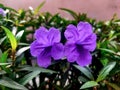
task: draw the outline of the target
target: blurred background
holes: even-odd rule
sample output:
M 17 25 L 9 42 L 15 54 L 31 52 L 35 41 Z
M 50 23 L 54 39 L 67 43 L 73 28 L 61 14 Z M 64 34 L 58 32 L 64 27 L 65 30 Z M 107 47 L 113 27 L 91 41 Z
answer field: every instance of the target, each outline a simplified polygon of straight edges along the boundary
M 88 17 L 94 18 L 98 20 L 107 20 L 111 18 L 114 14 L 117 14 L 119 18 L 120 16 L 120 0 L 97 0 L 99 1 L 93 0 L 0 0 L 0 3 L 5 4 L 3 5 L 9 6 L 13 8 L 18 10 L 19 9 L 23 8 L 28 9 L 29 6 L 32 6 L 34 8 L 38 6 L 41 2 L 46 1 L 46 2 L 42 9 L 41 8 L 41 12 L 46 12 L 46 11 L 50 12 L 54 14 L 59 12 L 62 16 L 69 18 L 71 17 L 66 13 L 58 9 L 62 7 L 63 8 L 67 8 L 73 10 L 77 12 L 83 13 L 87 13 Z
M 59 8 L 67 8 L 73 10 L 77 12 L 83 13 L 87 13 L 88 17 L 97 19 L 98 20 L 107 20 L 111 19 L 114 14 L 118 14 L 117 15 L 120 19 L 120 0 L 96 0 L 98 1 L 94 0 L 0 0 L 0 3 L 18 10 L 18 9 L 25 8 L 23 9 L 28 9 L 29 7 L 30 6 L 34 8 L 38 6 L 41 2 L 46 1 L 46 2 L 42 9 L 41 8 L 41 12 L 45 12 L 47 11 L 53 14 L 58 13 L 59 13 L 63 16 L 67 18 L 72 18 L 68 15 L 70 14 L 65 13 L 65 12 L 60 10 Z

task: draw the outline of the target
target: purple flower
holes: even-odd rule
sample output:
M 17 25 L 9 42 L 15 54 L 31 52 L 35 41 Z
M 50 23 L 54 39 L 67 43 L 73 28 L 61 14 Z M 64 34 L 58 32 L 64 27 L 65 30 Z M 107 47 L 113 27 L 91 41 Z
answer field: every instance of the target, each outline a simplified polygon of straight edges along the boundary
M 1 7 L 0 9 L 0 15 L 5 16 L 6 16 L 5 12 Z
M 89 23 L 85 22 L 79 22 L 76 28 L 74 25 L 68 25 L 66 30 L 65 33 L 64 33 L 67 40 L 67 43 L 65 45 L 65 56 L 66 56 L 68 61 L 71 62 L 75 62 L 81 66 L 85 66 L 90 64 L 92 59 L 92 57 L 90 53 L 90 51 L 93 51 L 96 47 L 96 33 L 95 35 L 92 31 L 92 27 Z
M 53 28 L 53 27 L 48 30 L 44 27 L 40 27 L 37 31 L 36 29 L 35 36 L 36 40 L 30 45 L 30 51 L 32 55 L 33 56 L 37 57 L 37 62 L 39 66 L 47 68 L 45 67 L 48 67 L 51 63 L 51 57 L 55 60 L 61 59 L 63 56 L 64 51 L 64 47 L 62 43 L 60 43 L 61 35 L 60 36 L 60 31 L 57 29 Z

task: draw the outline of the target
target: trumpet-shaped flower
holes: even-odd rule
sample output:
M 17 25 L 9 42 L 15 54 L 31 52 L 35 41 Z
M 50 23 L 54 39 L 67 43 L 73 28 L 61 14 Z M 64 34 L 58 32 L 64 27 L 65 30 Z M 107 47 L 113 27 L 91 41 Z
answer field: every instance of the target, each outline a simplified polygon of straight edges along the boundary
M 67 43 L 65 45 L 65 56 L 66 56 L 68 61 L 71 62 L 75 62 L 81 66 L 85 66 L 90 64 L 92 60 L 92 55 L 91 57 L 90 51 L 94 51 L 94 50 L 96 47 L 96 35 L 94 32 L 93 34 L 92 27 L 89 23 L 85 22 L 79 22 L 77 26 L 77 27 L 71 24 L 72 25 L 68 25 L 66 30 L 64 34 L 67 40 Z
M 5 16 L 6 16 L 5 12 L 1 7 L 0 9 L 0 15 Z
M 60 36 L 60 31 L 57 29 L 53 28 L 53 27 L 48 30 L 44 27 L 41 27 L 37 30 L 36 31 L 34 35 L 36 39 L 30 46 L 30 51 L 32 55 L 33 56 L 37 57 L 37 62 L 39 66 L 47 68 L 45 67 L 48 67 L 51 63 L 51 58 L 55 59 L 53 60 L 58 60 L 62 58 L 63 56 L 64 51 L 64 47 L 62 43 L 60 43 L 61 35 Z

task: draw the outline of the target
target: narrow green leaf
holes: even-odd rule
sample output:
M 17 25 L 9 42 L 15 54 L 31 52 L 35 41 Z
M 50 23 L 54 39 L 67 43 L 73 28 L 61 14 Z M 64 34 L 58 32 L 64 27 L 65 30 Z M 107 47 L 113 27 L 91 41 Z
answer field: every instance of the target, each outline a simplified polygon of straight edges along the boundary
M 16 52 L 16 57 L 19 56 L 24 52 L 30 48 L 30 46 L 25 47 L 21 48 Z
M 0 58 L 0 63 L 6 63 L 7 61 L 8 54 L 5 50 L 4 54 L 3 52 Z
M 82 85 L 80 89 L 84 89 L 97 86 L 98 85 L 99 85 L 97 82 L 93 81 L 90 81 L 86 82 L 86 83 Z
M 117 85 L 113 83 L 108 83 L 106 84 L 112 87 L 112 88 L 116 90 L 120 90 L 120 86 Z
M 101 70 L 96 81 L 99 82 L 103 80 L 104 80 L 111 70 L 115 67 L 116 63 L 117 62 L 111 62 Z
M 13 89 L 20 90 L 29 90 L 27 88 L 22 85 L 21 85 L 18 83 L 10 79 L 10 78 L 5 77 L 1 79 L 0 80 L 0 85 L 2 85 Z
M 0 75 L 2 75 L 6 74 L 6 71 L 2 70 L 0 70 Z
M 16 36 L 17 41 L 21 41 L 20 40 L 24 32 L 24 30 L 23 30 L 19 32 L 18 32 Z
M 9 68 L 6 68 L 6 65 L 9 65 L 11 63 L 7 63 L 7 60 L 8 54 L 6 50 L 4 53 L 3 52 L 0 58 L 0 64 L 1 68 L 7 72 L 8 74 L 10 72 Z
M 114 54 L 116 53 L 112 50 L 103 48 L 99 48 L 100 50 L 113 54 Z
M 10 41 L 12 49 L 12 51 L 15 51 L 17 46 L 17 42 L 15 37 L 9 29 L 3 26 L 1 26 L 2 28 L 5 32 Z
M 41 71 L 39 70 L 35 70 L 37 71 L 34 71 L 26 75 L 22 78 L 20 79 L 19 83 L 23 85 L 25 85 L 31 80 L 39 74 L 40 74 Z
M 78 65 L 74 65 L 74 67 L 81 71 L 83 74 L 91 80 L 94 80 L 94 78 L 90 70 L 85 67 L 82 67 Z
M 34 11 L 35 16 L 37 13 L 38 15 L 39 10 L 42 8 L 45 3 L 45 1 L 43 1 Z
M 69 13 L 74 19 L 77 19 L 78 16 L 77 15 L 75 12 L 69 9 L 64 8 L 60 8 L 60 9 L 65 11 Z
M 38 70 L 43 73 L 52 73 L 50 74 L 57 73 L 55 71 L 51 70 L 38 67 L 24 66 L 26 67 L 23 67 L 19 70 L 22 71 L 34 71 Z
M 82 76 L 79 76 L 78 79 L 80 82 L 85 82 L 90 81 L 88 79 Z
M 0 45 L 3 43 L 6 38 L 6 36 L 1 39 L 0 40 Z
M 0 63 L 0 66 L 5 65 L 9 65 L 11 63 Z
M 25 46 L 31 45 L 27 43 L 18 43 L 18 45 Z
M 0 58 L 2 54 L 2 50 L 0 48 Z

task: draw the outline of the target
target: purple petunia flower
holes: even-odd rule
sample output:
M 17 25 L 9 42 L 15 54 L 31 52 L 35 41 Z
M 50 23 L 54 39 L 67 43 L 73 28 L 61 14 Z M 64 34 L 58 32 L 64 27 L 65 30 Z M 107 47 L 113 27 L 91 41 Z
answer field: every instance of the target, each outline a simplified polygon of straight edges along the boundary
M 60 36 L 60 31 L 57 29 L 53 28 L 53 27 L 48 30 L 44 27 L 40 27 L 37 31 L 36 29 L 35 36 L 36 40 L 30 45 L 30 51 L 32 55 L 33 56 L 37 57 L 37 62 L 39 66 L 47 68 L 45 67 L 48 67 L 51 63 L 51 57 L 55 60 L 61 59 L 62 58 L 64 54 L 63 55 L 64 51 L 64 47 L 62 43 L 60 43 L 61 35 Z
M 81 66 L 85 66 L 90 64 L 92 59 L 92 57 L 90 53 L 90 51 L 93 51 L 96 47 L 96 33 L 95 35 L 92 31 L 92 27 L 89 23 L 85 22 L 79 22 L 76 28 L 73 24 L 72 26 L 72 24 L 67 26 L 67 28 L 64 34 L 65 34 L 66 40 L 67 38 L 67 43 L 65 45 L 65 56 L 66 56 L 68 61 L 71 62 L 75 62 Z
M 0 15 L 5 16 L 6 16 L 5 12 L 1 7 L 0 9 Z

